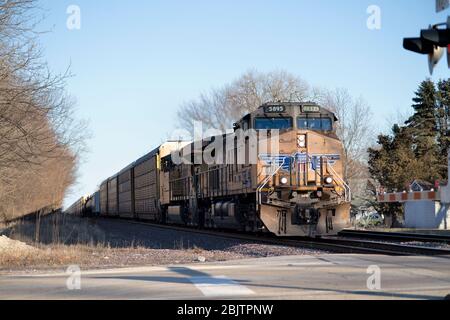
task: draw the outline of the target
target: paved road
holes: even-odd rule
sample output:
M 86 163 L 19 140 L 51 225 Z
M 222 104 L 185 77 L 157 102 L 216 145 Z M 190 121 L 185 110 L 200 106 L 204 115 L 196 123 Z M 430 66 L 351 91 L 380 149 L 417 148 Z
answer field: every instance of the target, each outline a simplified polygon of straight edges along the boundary
M 353 255 L 322 255 L 320 256 L 297 256 L 247 260 L 232 262 L 186 266 L 146 267 L 127 269 L 88 271 L 81 271 L 81 290 L 67 290 L 68 275 L 64 273 L 28 276 L 18 275 L 0 275 L 0 299 L 195 299 L 441 299 L 450 293 L 450 257 L 433 258 L 429 257 L 397 257 Z M 381 274 L 381 289 L 368 288 L 367 279 L 372 276 L 370 284 L 376 287 L 377 266 Z M 77 273 L 69 281 L 71 288 L 78 288 Z

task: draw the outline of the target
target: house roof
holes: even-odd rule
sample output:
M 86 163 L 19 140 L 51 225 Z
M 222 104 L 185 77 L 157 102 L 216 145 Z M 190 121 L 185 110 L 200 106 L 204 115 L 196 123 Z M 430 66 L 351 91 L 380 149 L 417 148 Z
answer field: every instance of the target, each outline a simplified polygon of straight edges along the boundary
M 434 184 L 423 180 L 418 179 L 412 182 L 410 186 L 411 190 L 416 191 L 429 191 L 435 188 L 435 186 Z

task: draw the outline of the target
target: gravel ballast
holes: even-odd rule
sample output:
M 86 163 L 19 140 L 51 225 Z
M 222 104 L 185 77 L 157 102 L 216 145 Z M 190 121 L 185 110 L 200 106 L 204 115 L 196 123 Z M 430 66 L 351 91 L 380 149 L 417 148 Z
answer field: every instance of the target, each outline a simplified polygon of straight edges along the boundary
M 169 229 L 134 223 L 127 221 L 111 219 L 84 219 L 76 217 L 63 216 L 57 218 L 58 224 L 52 216 L 41 222 L 39 238 L 39 242 L 35 243 L 36 225 L 31 222 L 25 222 L 8 229 L 3 232 L 11 238 L 23 241 L 19 244 L 3 236 L 3 242 L 21 246 L 26 250 L 37 250 L 36 254 L 26 255 L 27 259 L 14 262 L 14 256 L 0 258 L 0 268 L 3 272 L 20 270 L 27 271 L 59 268 L 75 264 L 83 268 L 101 268 L 198 263 L 224 261 L 241 259 L 296 255 L 319 255 L 327 252 L 303 248 L 265 244 L 186 231 Z

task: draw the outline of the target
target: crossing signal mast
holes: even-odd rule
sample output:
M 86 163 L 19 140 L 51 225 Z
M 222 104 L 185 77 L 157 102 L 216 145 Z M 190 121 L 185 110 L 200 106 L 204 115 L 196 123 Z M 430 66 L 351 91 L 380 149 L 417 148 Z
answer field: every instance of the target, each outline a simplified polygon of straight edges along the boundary
M 428 56 L 428 59 L 430 74 L 433 74 L 434 69 L 447 50 L 447 61 L 449 69 L 450 67 L 450 17 L 449 15 L 447 22 L 438 24 L 431 26 L 427 29 L 421 30 L 420 37 L 414 38 L 405 38 L 403 41 L 403 45 L 404 49 Z M 450 6 L 450 0 L 436 0 L 436 11 L 439 12 L 448 9 Z

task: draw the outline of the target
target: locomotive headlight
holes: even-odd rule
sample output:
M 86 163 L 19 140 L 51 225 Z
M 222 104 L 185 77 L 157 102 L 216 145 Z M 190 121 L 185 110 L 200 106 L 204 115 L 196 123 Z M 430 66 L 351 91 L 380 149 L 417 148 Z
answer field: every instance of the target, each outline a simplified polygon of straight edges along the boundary
M 283 177 L 280 179 L 280 183 L 283 185 L 287 185 L 289 181 L 287 177 Z
M 306 135 L 299 135 L 298 138 L 298 147 L 301 148 L 305 148 L 306 146 Z
M 332 184 L 334 180 L 333 177 L 329 176 L 330 177 L 326 177 L 324 180 L 325 184 L 330 185 Z

